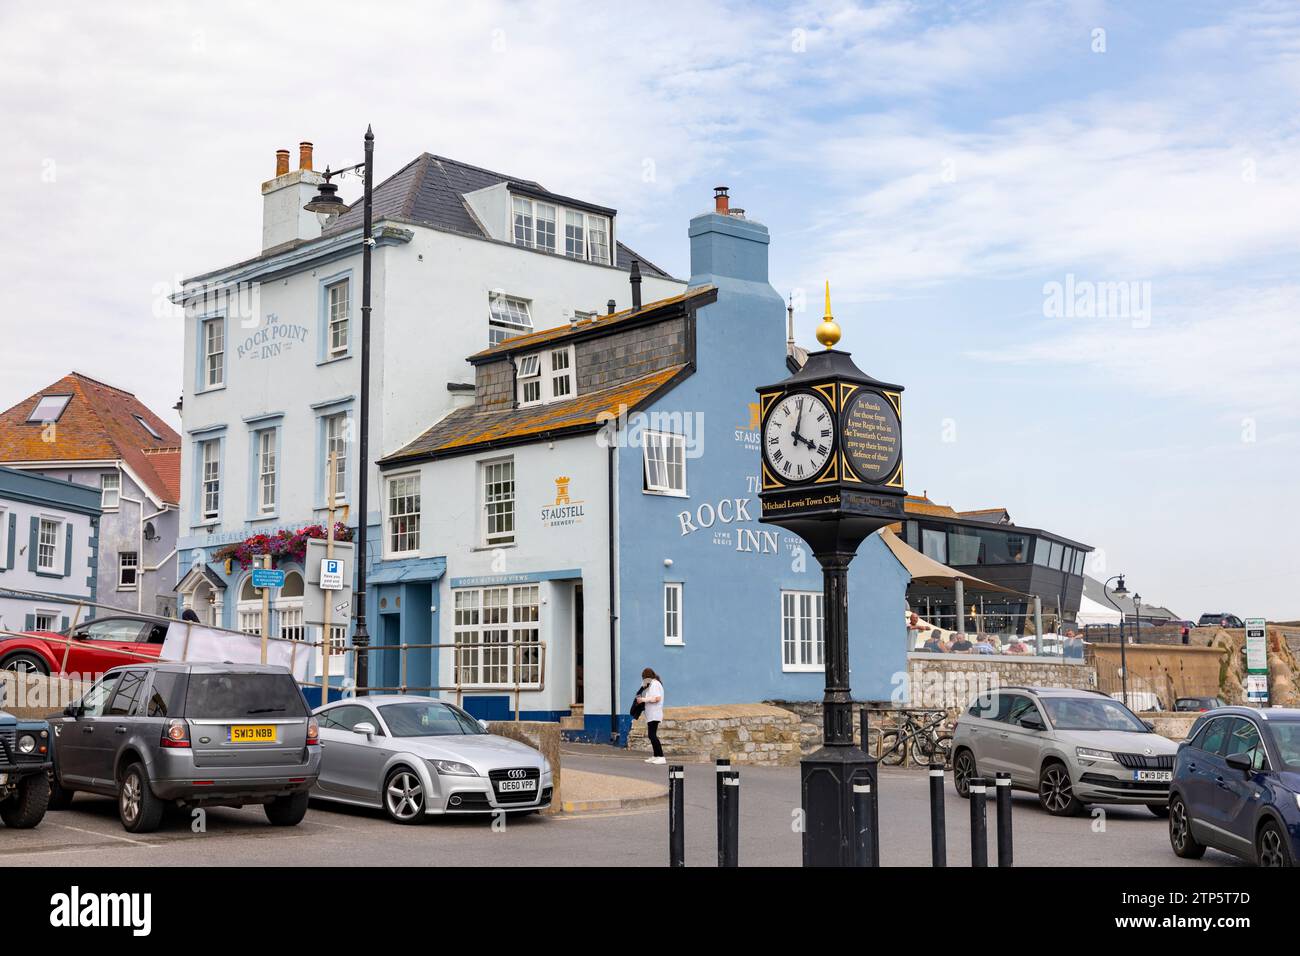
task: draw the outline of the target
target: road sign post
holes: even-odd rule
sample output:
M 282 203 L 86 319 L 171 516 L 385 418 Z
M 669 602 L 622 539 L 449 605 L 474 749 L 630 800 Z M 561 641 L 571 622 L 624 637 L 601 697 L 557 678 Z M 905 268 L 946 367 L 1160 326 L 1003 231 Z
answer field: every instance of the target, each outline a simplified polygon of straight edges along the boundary
M 1245 620 L 1245 646 L 1247 658 L 1247 671 L 1246 682 L 1247 702 L 1253 704 L 1267 705 L 1269 698 L 1266 625 L 1264 618 L 1250 618 Z

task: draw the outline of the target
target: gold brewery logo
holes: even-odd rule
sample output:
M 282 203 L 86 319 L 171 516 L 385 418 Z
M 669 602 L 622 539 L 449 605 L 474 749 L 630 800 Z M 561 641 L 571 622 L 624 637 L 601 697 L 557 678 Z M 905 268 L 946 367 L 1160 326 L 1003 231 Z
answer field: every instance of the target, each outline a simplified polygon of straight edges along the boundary
M 571 497 L 569 488 L 571 480 L 570 476 L 558 476 L 554 478 L 555 488 L 554 504 L 541 508 L 541 519 L 544 527 L 553 528 L 581 523 L 585 515 L 584 502 L 580 500 L 574 501 Z

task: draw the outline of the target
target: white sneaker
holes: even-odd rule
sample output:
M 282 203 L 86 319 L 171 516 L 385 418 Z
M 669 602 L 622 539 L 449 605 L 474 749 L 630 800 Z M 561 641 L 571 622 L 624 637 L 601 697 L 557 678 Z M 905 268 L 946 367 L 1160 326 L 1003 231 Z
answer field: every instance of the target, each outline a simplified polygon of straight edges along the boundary
M 657 758 L 653 756 L 646 758 L 643 762 L 650 764 L 655 763 Z
M 666 757 L 652 757 L 649 762 L 653 764 L 660 765 L 666 764 Z

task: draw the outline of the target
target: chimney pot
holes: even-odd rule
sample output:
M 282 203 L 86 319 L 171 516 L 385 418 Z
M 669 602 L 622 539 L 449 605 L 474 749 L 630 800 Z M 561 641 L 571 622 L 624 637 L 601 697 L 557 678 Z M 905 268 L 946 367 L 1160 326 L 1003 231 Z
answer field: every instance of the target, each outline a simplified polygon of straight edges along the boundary
M 615 313 L 616 309 L 616 300 L 611 298 L 607 302 L 607 314 L 611 315 Z
M 715 186 L 715 212 L 721 215 L 729 215 L 729 198 L 728 187 L 724 185 Z
M 313 169 L 313 144 L 308 141 L 302 141 L 299 145 L 299 169 L 310 171 Z
M 289 172 L 290 160 L 290 151 L 287 149 L 280 149 L 276 151 L 276 169 L 275 173 L 276 177 L 284 175 Z
M 641 286 L 642 280 L 639 261 L 633 258 L 630 267 L 630 279 L 632 302 L 632 311 L 636 312 L 640 311 L 642 304 L 642 299 Z

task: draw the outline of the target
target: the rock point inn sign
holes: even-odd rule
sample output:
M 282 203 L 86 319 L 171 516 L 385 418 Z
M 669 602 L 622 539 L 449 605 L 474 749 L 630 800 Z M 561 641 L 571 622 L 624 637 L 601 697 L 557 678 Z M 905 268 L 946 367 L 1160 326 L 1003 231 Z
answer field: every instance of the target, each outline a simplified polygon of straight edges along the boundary
M 834 350 L 841 333 L 832 316 L 827 285 L 825 315 L 816 336 L 826 350 L 810 353 L 804 367 L 782 382 L 757 389 L 761 414 L 760 521 L 780 525 L 807 541 L 824 574 L 825 695 L 823 701 L 823 747 L 802 761 L 802 803 L 805 815 L 803 858 L 805 866 L 846 866 L 854 864 L 855 835 L 866 824 L 878 835 L 877 821 L 856 820 L 854 783 L 876 784 L 876 762 L 854 743 L 851 692 L 848 677 L 848 567 L 862 541 L 873 531 L 902 519 L 904 494 L 901 440 L 901 387 L 872 379 L 854 364 L 849 353 Z

